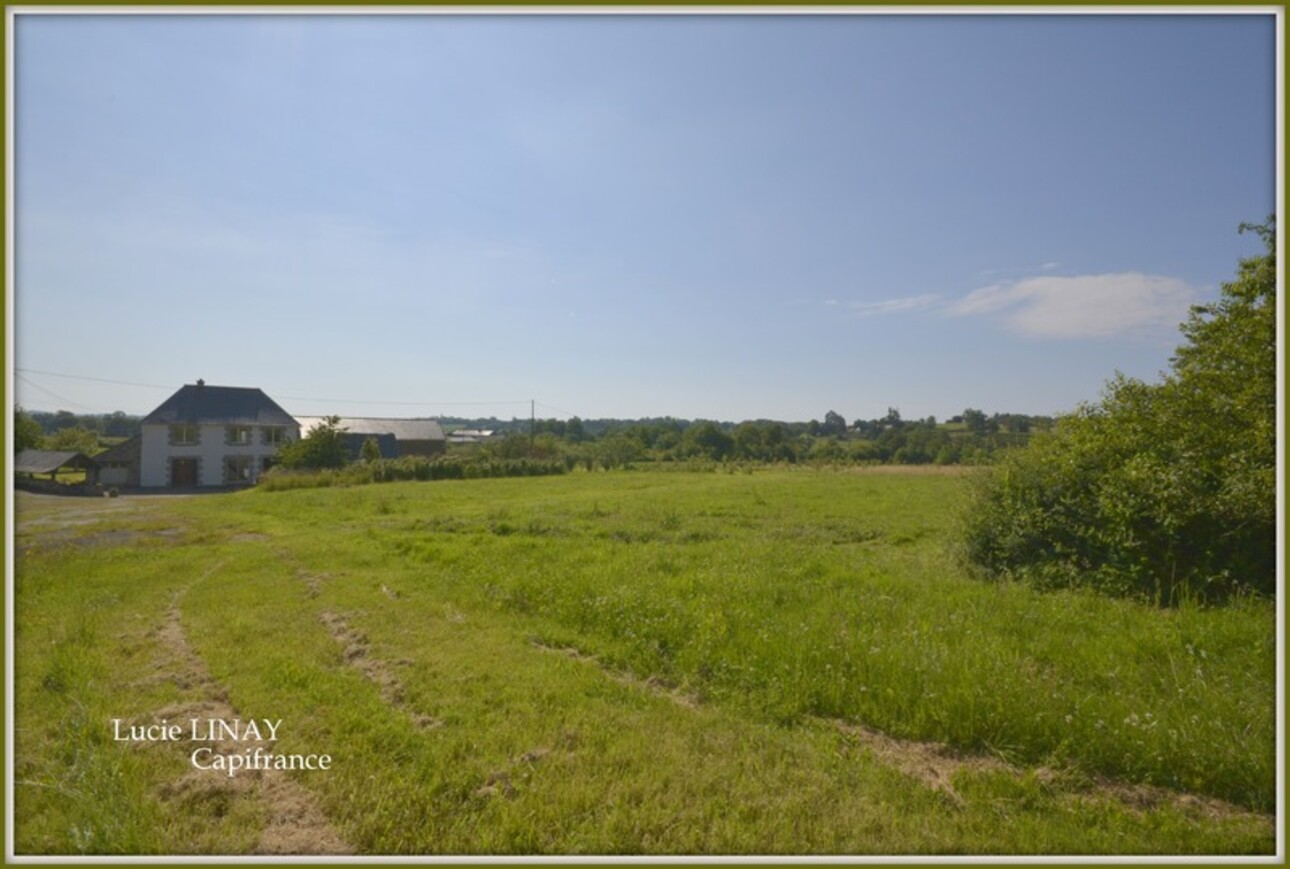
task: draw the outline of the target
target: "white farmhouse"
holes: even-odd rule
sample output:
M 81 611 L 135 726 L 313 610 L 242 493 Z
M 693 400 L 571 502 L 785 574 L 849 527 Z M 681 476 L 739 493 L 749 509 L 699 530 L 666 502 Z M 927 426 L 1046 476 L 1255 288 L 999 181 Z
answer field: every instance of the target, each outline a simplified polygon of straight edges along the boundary
M 184 386 L 142 420 L 139 486 L 147 488 L 185 488 L 252 484 L 272 463 L 280 444 L 300 438 L 300 424 L 258 388 L 210 386 L 201 380 Z

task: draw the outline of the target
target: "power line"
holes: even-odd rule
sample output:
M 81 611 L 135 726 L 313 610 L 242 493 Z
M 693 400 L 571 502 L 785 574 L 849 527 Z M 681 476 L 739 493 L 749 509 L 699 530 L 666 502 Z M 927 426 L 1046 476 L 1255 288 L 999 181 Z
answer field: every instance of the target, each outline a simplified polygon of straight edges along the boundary
M 511 405 L 529 403 L 525 401 L 395 401 L 363 399 L 325 398 L 282 395 L 278 398 L 288 401 L 310 401 L 330 403 L 361 404 L 391 405 L 425 407 L 430 406 L 453 405 Z
M 173 386 L 165 386 L 154 384 L 147 384 L 102 378 L 79 375 L 75 375 L 32 369 L 15 367 L 14 371 L 19 372 L 70 379 L 149 388 L 162 389 L 173 389 Z
M 17 377 L 29 386 L 42 392 L 60 402 L 80 409 L 90 413 L 97 413 L 92 408 L 61 396 L 35 383 L 20 373 Z
M 536 405 L 542 407 L 545 409 L 557 412 L 565 415 L 571 418 L 579 415 L 578 414 L 549 405 L 537 401 Z
M 276 397 L 286 401 L 303 401 L 329 403 L 373 405 L 388 405 L 418 407 L 457 406 L 521 405 L 529 402 L 521 400 L 505 401 L 410 401 L 338 398 L 305 397 L 284 395 Z M 174 390 L 173 385 L 148 384 L 121 380 L 15 367 L 14 371 L 23 373 L 57 377 L 68 379 L 165 390 Z M 21 378 L 28 384 L 57 399 L 88 410 L 86 406 L 61 397 L 25 378 Z

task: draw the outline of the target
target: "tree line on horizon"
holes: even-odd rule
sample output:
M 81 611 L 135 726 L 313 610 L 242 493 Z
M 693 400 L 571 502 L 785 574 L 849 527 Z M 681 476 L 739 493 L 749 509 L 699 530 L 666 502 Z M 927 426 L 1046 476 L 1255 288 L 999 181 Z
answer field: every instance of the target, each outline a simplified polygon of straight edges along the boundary
M 764 419 L 736 423 L 663 417 L 632 420 L 605 418 L 585 421 L 576 416 L 566 419 L 438 418 L 445 428 L 494 431 L 494 437 L 479 448 L 497 457 L 565 458 L 577 466 L 613 468 L 640 461 L 726 461 L 930 464 L 978 464 L 989 460 L 999 450 L 1024 444 L 1031 433 L 1053 427 L 1053 417 L 1010 413 L 989 415 L 972 407 L 940 424 L 934 417 L 905 420 L 897 408 L 889 408 L 884 417 L 851 422 L 830 409 L 821 420 L 786 422 Z M 26 411 L 19 406 L 15 415 L 15 449 L 36 448 L 79 451 L 91 455 L 118 441 L 139 434 L 141 418 L 118 411 L 108 414 L 76 414 L 69 411 Z
M 896 408 L 890 408 L 884 417 L 851 422 L 831 409 L 822 420 L 788 423 L 770 420 L 745 421 L 740 423 L 662 418 L 635 421 L 560 419 L 515 420 L 479 449 L 497 456 L 511 458 L 526 455 L 548 458 L 565 456 L 588 467 L 616 468 L 636 462 L 675 461 L 802 463 L 980 464 L 989 461 L 998 451 L 1027 443 L 1032 432 L 1047 430 L 1054 425 L 1053 417 L 1016 414 L 992 414 L 971 408 L 941 424 L 933 417 L 905 420 Z

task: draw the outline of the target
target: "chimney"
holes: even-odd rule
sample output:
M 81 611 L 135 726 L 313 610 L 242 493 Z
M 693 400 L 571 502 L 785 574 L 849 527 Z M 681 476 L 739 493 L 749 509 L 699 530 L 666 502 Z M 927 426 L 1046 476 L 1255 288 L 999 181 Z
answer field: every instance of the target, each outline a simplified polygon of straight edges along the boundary
M 204 379 L 199 378 L 196 383 L 197 387 L 202 387 L 206 384 L 205 383 Z

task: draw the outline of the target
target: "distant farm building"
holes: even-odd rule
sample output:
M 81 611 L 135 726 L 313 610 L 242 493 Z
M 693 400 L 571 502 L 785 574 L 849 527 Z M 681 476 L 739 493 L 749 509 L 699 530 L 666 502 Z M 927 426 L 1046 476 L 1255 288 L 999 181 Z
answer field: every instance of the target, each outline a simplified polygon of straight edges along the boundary
M 447 438 L 448 442 L 458 444 L 474 444 L 483 442 L 491 438 L 494 434 L 494 430 L 470 429 L 458 429 L 448 434 Z
M 383 458 L 392 458 L 402 456 L 431 456 L 443 454 L 446 450 L 447 439 L 438 420 L 423 419 L 372 418 L 340 417 L 339 428 L 345 431 L 347 446 L 351 447 L 351 454 L 356 456 L 367 438 L 375 438 Z M 311 429 L 326 422 L 326 417 L 299 417 L 301 432 L 306 436 Z
M 26 449 L 17 454 L 14 463 L 15 483 L 17 487 L 41 490 L 50 490 L 66 485 L 85 483 L 92 486 L 96 481 L 99 468 L 98 462 L 82 453 L 73 451 L 53 451 Z

